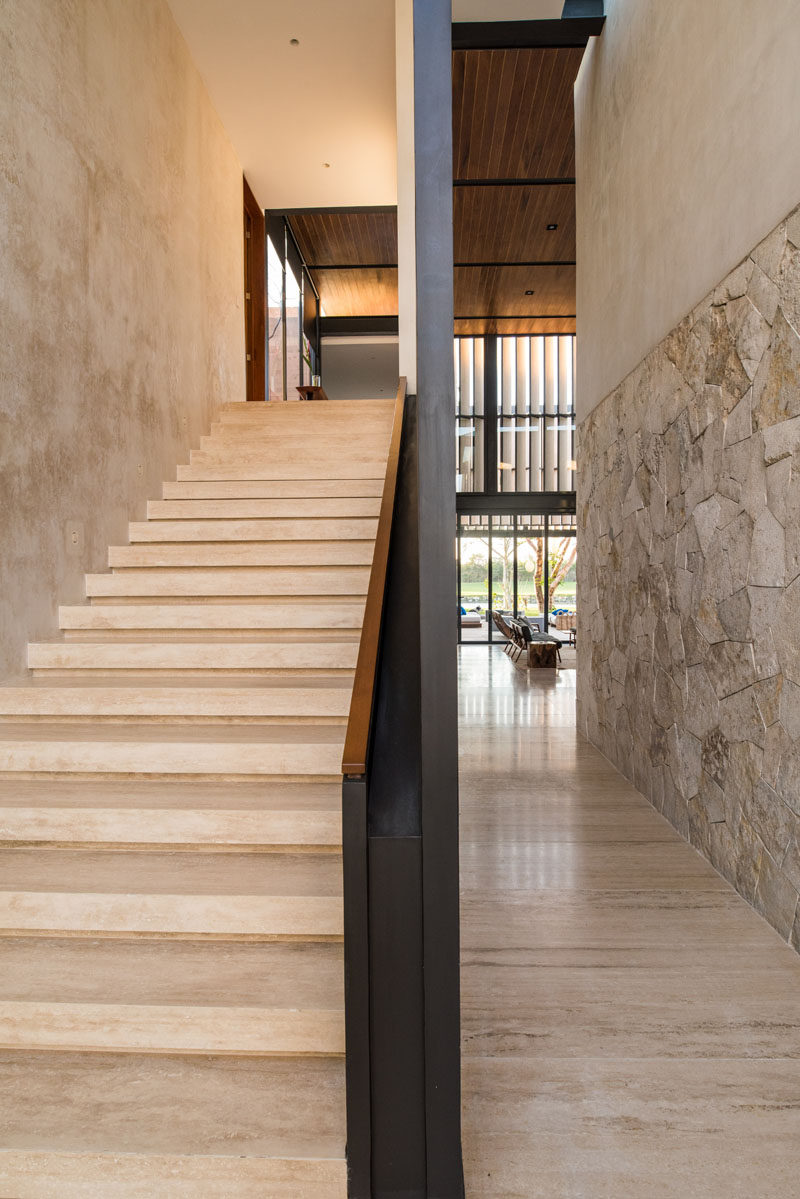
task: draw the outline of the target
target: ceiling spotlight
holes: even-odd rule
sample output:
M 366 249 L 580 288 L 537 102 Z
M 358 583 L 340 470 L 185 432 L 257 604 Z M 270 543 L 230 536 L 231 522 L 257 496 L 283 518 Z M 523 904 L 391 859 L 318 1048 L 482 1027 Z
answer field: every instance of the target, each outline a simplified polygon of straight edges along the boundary
M 555 231 L 559 228 L 557 223 L 548 223 L 546 227 L 548 231 Z
M 323 164 L 322 164 L 324 168 L 330 168 L 331 164 L 328 162 L 323 162 Z
M 300 44 L 298 38 L 291 38 L 289 44 L 292 46 L 297 46 Z
M 527 289 L 524 294 L 527 296 L 533 296 L 534 294 L 534 290 L 532 289 Z

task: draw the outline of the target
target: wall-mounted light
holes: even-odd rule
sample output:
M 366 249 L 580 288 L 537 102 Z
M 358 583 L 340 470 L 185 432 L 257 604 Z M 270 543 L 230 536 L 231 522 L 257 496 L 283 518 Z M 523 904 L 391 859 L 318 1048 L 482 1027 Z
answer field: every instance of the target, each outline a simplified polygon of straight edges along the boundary
M 535 294 L 533 289 L 528 289 L 524 292 L 525 296 L 532 296 Z
M 574 472 L 577 470 L 577 464 L 575 460 L 570 460 L 567 464 L 567 470 Z
M 559 228 L 557 223 L 548 223 L 546 227 L 548 231 L 555 231 Z

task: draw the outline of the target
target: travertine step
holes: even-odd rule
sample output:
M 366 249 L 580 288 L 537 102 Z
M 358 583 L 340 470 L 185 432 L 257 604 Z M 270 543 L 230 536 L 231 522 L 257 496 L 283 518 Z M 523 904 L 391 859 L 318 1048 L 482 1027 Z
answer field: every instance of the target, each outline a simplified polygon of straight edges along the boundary
M 293 498 L 307 499 L 348 498 L 359 498 L 372 497 L 380 500 L 383 490 L 383 477 L 352 479 L 306 479 L 251 480 L 165 481 L 162 487 L 163 500 L 232 499 L 279 499 L 283 501 Z
M 305 518 L 378 518 L 380 507 L 380 496 L 373 498 L 320 498 L 214 499 L 152 500 L 147 505 L 148 521 L 203 520 L 256 520 L 268 518 L 292 519 Z
M 30 643 L 28 649 L 28 666 L 35 670 L 154 670 L 175 671 L 192 670 L 233 671 L 352 672 L 356 664 L 358 648 L 356 641 L 332 641 L 316 643 L 276 640 L 251 643 L 245 641 L 71 642 Z
M 116 604 L 67 605 L 59 607 L 59 625 L 62 630 L 148 629 L 175 630 L 302 630 L 306 628 L 360 630 L 364 611 L 364 599 L 348 601 L 338 597 L 319 602 L 293 602 L 266 599 L 259 603 L 209 603 L 193 604 L 183 602 L 120 605 Z
M 63 1003 L 0 1000 L 0 1049 L 57 1050 L 120 1053 L 205 1054 L 244 1056 L 336 1056 L 344 1054 L 344 1012 L 315 1009 L 296 1010 L 281 1008 L 186 1005 L 182 1006 Z
M 0 1149 L 0 1193 L 25 1199 L 111 1199 L 195 1199 L 202 1194 L 203 1199 L 293 1199 L 347 1199 L 346 1161 L 342 1158 L 282 1158 L 240 1154 L 236 1156 L 212 1155 L 198 1151 L 198 1155 L 125 1154 L 112 1148 L 106 1153 L 70 1152 Z
M 155 544 L 135 544 L 127 546 L 108 547 L 108 565 L 112 568 L 151 567 L 257 567 L 294 566 L 304 568 L 311 564 L 318 566 L 371 566 L 374 549 L 374 540 L 257 542 L 233 541 L 170 543 L 162 543 L 155 539 Z
M 259 776 L 295 776 L 334 777 L 340 773 L 344 731 L 342 725 L 198 725 L 136 724 L 132 722 L 126 726 L 83 724 L 76 726 L 30 722 L 26 724 L 0 724 L 0 772 L 115 774 Z
M 129 570 L 111 574 L 86 574 L 86 592 L 89 597 L 151 596 L 156 597 L 176 596 L 181 597 L 272 596 L 295 597 L 366 596 L 370 568 L 337 568 L 314 567 L 298 568 L 264 567 L 266 568 L 154 569 Z
M 149 1003 L 180 1007 L 192 1002 L 198 1006 L 261 1007 L 342 1010 L 344 999 L 343 974 L 343 946 L 339 943 L 215 941 L 169 941 L 71 937 L 48 939 L 38 937 L 0 938 L 0 1001 L 22 1001 L 137 1005 Z
M 346 517 L 326 519 L 299 517 L 295 519 L 272 518 L 262 519 L 243 519 L 227 518 L 204 520 L 151 520 L 129 523 L 129 538 L 131 542 L 170 542 L 191 541 L 195 542 L 236 541 L 293 541 L 312 542 L 319 541 L 374 540 L 377 529 L 377 518 Z
M 357 461 L 350 461 L 338 448 L 321 444 L 314 455 L 305 450 L 298 453 L 294 462 L 276 445 L 272 452 L 241 452 L 235 455 L 201 450 L 193 451 L 190 457 L 190 464 L 177 466 L 177 480 L 181 482 L 239 481 L 293 481 L 305 485 L 307 481 L 336 479 L 349 482 L 360 478 L 373 480 L 385 473 L 386 453 L 363 453 Z M 281 488 L 281 494 L 290 494 L 285 488 Z M 352 441 L 347 447 L 348 452 L 352 447 Z
M 29 1055 L 9 1052 L 0 1055 L 0 1088 L 15 1099 L 4 1113 L 2 1170 L 14 1170 L 13 1188 L 0 1193 L 11 1196 L 34 1195 L 70 1199 L 73 1194 L 101 1199 L 161 1199 L 165 1196 L 276 1199 L 344 1199 L 344 1063 L 337 1058 L 227 1060 L 194 1056 L 169 1058 L 77 1053 Z M 34 1168 L 34 1186 L 42 1164 L 28 1155 L 65 1155 L 65 1175 L 55 1177 L 55 1190 L 22 1191 L 18 1184 L 29 1166 Z M 68 1179 L 80 1177 L 86 1154 L 100 1189 L 69 1192 Z M 339 1158 L 341 1189 L 302 1189 L 308 1180 L 309 1188 L 334 1167 Z M 151 1173 L 153 1156 L 163 1156 L 157 1173 Z M 27 1161 L 8 1159 L 8 1152 L 26 1155 Z M 106 1160 L 104 1177 L 94 1154 Z M 160 1189 L 160 1177 L 167 1188 L 183 1183 L 183 1189 Z M 138 1189 L 116 1189 L 120 1180 Z M 140 1155 L 135 1169 L 129 1155 Z M 240 1180 L 252 1190 L 238 1189 Z
M 285 420 L 302 422 L 303 428 L 314 427 L 328 421 L 337 424 L 353 421 L 360 427 L 364 421 L 377 415 L 391 418 L 393 407 L 393 399 L 375 397 L 367 399 L 331 401 L 327 403 L 314 402 L 310 407 L 301 400 L 285 403 L 273 401 L 265 404 L 252 404 L 232 402 L 221 404 L 218 419 L 221 423 L 238 422 L 256 424 L 260 422 Z
M 106 807 L 13 807 L 4 804 L 0 808 L 0 845 L 27 844 L 97 848 L 167 848 L 179 850 L 237 849 L 286 852 L 337 851 L 341 849 L 341 816 L 338 812 L 279 810 L 258 812 L 249 809 L 214 811 L 209 810 Z
M 70 808 L 170 809 L 219 812 L 232 811 L 334 813 L 340 820 L 342 799 L 340 782 L 277 781 L 237 782 L 235 786 L 212 780 L 205 781 L 172 779 L 156 780 L 131 778 L 122 780 L 29 780 L 7 775 L 0 780 L 0 818 L 3 808 L 26 807 L 43 808 Z
M 342 889 L 341 860 L 329 851 L 316 854 L 281 853 L 263 854 L 233 851 L 185 853 L 158 850 L 152 851 L 42 848 L 34 847 L 0 848 L 0 894 L 16 890 L 46 893 L 66 890 L 70 883 L 76 884 L 76 894 L 110 893 L 129 898 L 180 897 L 198 901 L 223 897 L 239 900 L 310 897 L 317 899 L 335 898 L 340 905 Z
M 265 941 L 341 941 L 342 934 L 341 866 L 338 854 L 191 853 L 111 850 L 19 848 L 0 850 L 0 937 L 12 935 L 160 938 Z
M 346 680 L 338 684 L 333 680 L 306 680 L 303 686 L 291 680 L 271 686 L 263 680 L 245 679 L 235 686 L 221 686 L 203 681 L 205 685 L 179 686 L 172 675 L 157 685 L 135 679 L 120 681 L 97 679 L 75 686 L 69 680 L 50 685 L 37 680 L 20 687 L 0 687 L 0 721 L 31 718 L 107 718 L 121 719 L 130 717 L 248 719 L 336 717 L 341 724 L 349 712 L 351 688 Z

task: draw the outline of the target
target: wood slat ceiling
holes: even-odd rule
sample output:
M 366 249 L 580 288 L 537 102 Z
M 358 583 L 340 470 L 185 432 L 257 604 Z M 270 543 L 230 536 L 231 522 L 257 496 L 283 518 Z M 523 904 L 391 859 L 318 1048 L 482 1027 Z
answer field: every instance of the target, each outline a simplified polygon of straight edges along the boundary
M 396 316 L 398 312 L 398 295 L 397 268 L 382 268 L 366 270 L 349 270 L 345 269 L 312 271 L 312 276 L 320 294 L 326 316 L 356 317 L 361 316 Z
M 575 233 L 573 85 L 584 50 L 568 49 L 474 50 L 456 51 L 453 56 L 453 163 L 455 180 L 558 179 L 570 182 L 529 185 L 471 185 L 454 187 L 454 261 L 481 265 L 456 268 L 454 302 L 457 333 L 567 333 L 575 330 Z M 397 253 L 397 212 L 382 210 L 334 210 L 290 214 L 292 228 L 320 293 L 325 313 L 330 316 L 384 316 L 397 314 Z
M 575 320 L 571 318 L 526 318 L 516 317 L 512 319 L 494 318 L 482 318 L 475 320 L 455 320 L 454 333 L 460 336 L 481 336 L 489 334 L 506 335 L 524 335 L 575 334 Z
M 524 267 L 518 266 L 463 268 L 455 268 L 454 310 L 456 318 L 479 317 L 495 315 L 527 317 L 534 316 L 574 316 L 575 280 L 575 266 L 566 265 L 547 267 Z M 534 294 L 529 296 L 524 293 L 531 289 Z
M 454 262 L 513 262 L 548 261 L 570 262 L 575 260 L 575 198 L 573 185 L 530 187 L 459 187 L 454 189 Z M 546 230 L 549 223 L 555 223 L 559 226 L 555 232 Z
M 334 210 L 326 212 L 295 213 L 290 218 L 290 223 L 309 266 L 375 264 L 397 264 L 397 210 L 375 211 L 359 211 Z
M 459 50 L 453 54 L 453 110 L 454 178 L 492 178 L 575 177 L 573 86 L 583 54 L 583 49 Z

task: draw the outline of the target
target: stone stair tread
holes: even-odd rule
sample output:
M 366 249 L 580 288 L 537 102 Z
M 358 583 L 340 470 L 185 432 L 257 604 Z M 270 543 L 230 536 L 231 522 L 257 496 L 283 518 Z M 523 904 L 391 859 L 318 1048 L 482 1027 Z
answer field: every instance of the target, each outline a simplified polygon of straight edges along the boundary
M 124 1154 L 112 1149 L 105 1153 L 64 1152 L 0 1149 L 0 1185 L 3 1194 L 14 1195 L 16 1199 L 51 1199 L 57 1193 L 60 1199 L 196 1199 L 201 1193 L 204 1199 L 264 1199 L 267 1193 L 271 1199 L 347 1199 L 347 1174 L 345 1157 L 283 1157 L 277 1156 L 237 1155 Z
M 28 844 L 110 848 L 135 847 L 192 851 L 207 849 L 258 849 L 264 851 L 342 851 L 342 821 L 340 812 L 278 810 L 264 811 L 226 809 L 219 812 L 207 809 L 138 808 L 18 807 L 0 804 L 0 845 Z
M 223 602 L 195 604 L 165 599 L 153 604 L 98 604 L 64 605 L 59 608 L 60 628 L 92 628 L 100 630 L 109 627 L 180 629 L 289 629 L 295 632 L 307 626 L 359 630 L 363 619 L 364 600 L 327 599 L 325 603 L 293 602 L 265 597 L 258 603 Z
M 111 689 L 127 693 L 140 687 L 161 693 L 176 690 L 193 692 L 197 690 L 220 691 L 292 692 L 298 690 L 345 692 L 349 695 L 353 687 L 348 672 L 329 674 L 305 674 L 302 670 L 265 677 L 235 673 L 227 675 L 223 669 L 207 673 L 196 673 L 187 681 L 185 673 L 176 673 L 174 669 L 163 669 L 155 683 L 151 673 L 138 675 L 134 669 L 127 669 L 121 674 L 109 668 L 103 675 L 84 678 L 80 671 L 52 678 L 47 675 L 30 677 L 12 686 L 0 687 L 0 699 L 4 691 L 15 692 L 33 691 L 78 692 Z M 138 651 L 143 648 L 143 643 L 134 643 Z M 65 643 L 54 643 L 63 648 Z
M 243 679 L 243 685 L 221 686 L 208 681 L 206 686 L 190 686 L 186 680 L 160 680 L 156 683 L 133 679 L 95 678 L 76 685 L 73 679 L 45 680 L 38 678 L 19 686 L 0 687 L 0 721 L 34 716 L 46 718 L 58 715 L 68 720 L 137 717 L 202 717 L 211 719 L 260 718 L 333 718 L 346 720 L 350 704 L 351 688 L 348 681 L 338 686 L 270 686 L 257 679 Z
M 238 811 L 325 812 L 342 813 L 341 785 L 337 783 L 281 782 L 238 783 L 223 785 L 217 782 L 172 780 L 134 779 L 115 782 L 104 780 L 24 780 L 6 776 L 0 778 L 0 807 L 69 808 L 109 809 L 114 808 L 141 810 Z
M 181 724 L 138 724 L 132 720 L 122 727 L 106 724 L 71 726 L 62 723 L 26 722 L 0 724 L 0 746 L 12 742 L 71 742 L 92 743 L 113 742 L 137 744 L 145 740 L 151 744 L 164 744 L 173 743 L 207 745 L 213 742 L 235 744 L 341 746 L 344 738 L 341 726 L 300 724 L 264 725 L 205 725 L 195 728 Z
M 0 1001 L 0 1049 L 63 1050 L 84 1052 L 190 1054 L 215 1054 L 241 1056 L 342 1056 L 344 1052 L 344 1010 L 285 1008 L 244 1005 L 175 1005 L 29 1001 Z
M 172 595 L 179 597 L 272 596 L 289 597 L 301 603 L 308 603 L 311 595 L 327 603 L 327 596 L 366 596 L 369 577 L 369 567 L 349 567 L 345 568 L 308 566 L 294 568 L 272 567 L 200 568 L 132 568 L 112 573 L 86 574 L 86 593 L 88 597 L 141 596 L 165 597 Z
M 54 686 L 50 671 L 71 672 L 68 677 L 81 686 L 103 685 L 104 679 L 120 686 L 153 679 L 151 671 L 158 671 L 158 683 L 165 686 L 168 679 L 184 680 L 171 685 L 196 686 L 270 687 L 291 686 L 350 688 L 357 660 L 358 644 L 356 639 L 293 643 L 271 639 L 258 642 L 242 639 L 154 641 L 105 637 L 90 640 L 38 643 L 29 646 L 29 667 L 45 674 L 32 676 L 31 683 Z M 81 671 L 105 672 L 84 680 Z M 188 670 L 193 672 L 190 680 L 185 676 Z
M 67 1053 L 31 1054 L 0 1052 L 0 1088 L 15 1099 L 4 1113 L 3 1143 L 6 1149 L 95 1152 L 230 1155 L 231 1162 L 244 1154 L 277 1157 L 331 1158 L 344 1156 L 344 1062 L 340 1059 L 321 1058 L 285 1059 L 176 1057 Z
M 186 541 L 208 543 L 219 541 L 273 541 L 277 542 L 294 541 L 313 543 L 319 541 L 374 540 L 377 530 L 377 517 L 338 517 L 334 518 L 302 517 L 288 518 L 273 517 L 257 519 L 221 518 L 213 519 L 149 520 L 129 523 L 128 529 L 130 542 L 171 542 Z
M 155 537 L 137 540 L 134 544 L 109 547 L 107 562 L 112 570 L 152 567 L 168 568 L 191 567 L 195 569 L 223 567 L 235 568 L 333 566 L 371 566 L 375 543 L 372 539 L 328 540 L 229 540 L 221 538 L 205 541 L 186 539 L 161 540 Z
M 280 853 L 266 854 L 224 850 L 183 853 L 166 850 L 111 850 L 22 847 L 0 847 L 0 894 L 12 892 L 126 896 L 144 899 L 159 897 L 244 897 L 250 902 L 257 897 L 318 898 L 341 897 L 342 890 L 341 861 L 338 855 L 327 853 Z
M 375 476 L 355 479 L 253 480 L 165 481 L 162 487 L 163 500 L 212 499 L 271 499 L 314 498 L 318 499 L 337 498 L 378 498 L 382 497 L 384 478 Z
M 29 1001 L 77 1003 L 237 1006 L 338 1010 L 343 1008 L 343 946 L 337 943 L 313 943 L 121 940 L 66 937 L 53 939 L 21 937 L 0 939 L 0 1001 Z
M 149 500 L 147 507 L 148 521 L 205 520 L 228 519 L 245 520 L 271 518 L 292 519 L 306 517 L 378 517 L 380 509 L 380 496 L 368 497 L 341 497 L 319 498 L 293 497 L 251 498 L 211 498 L 160 500 Z

